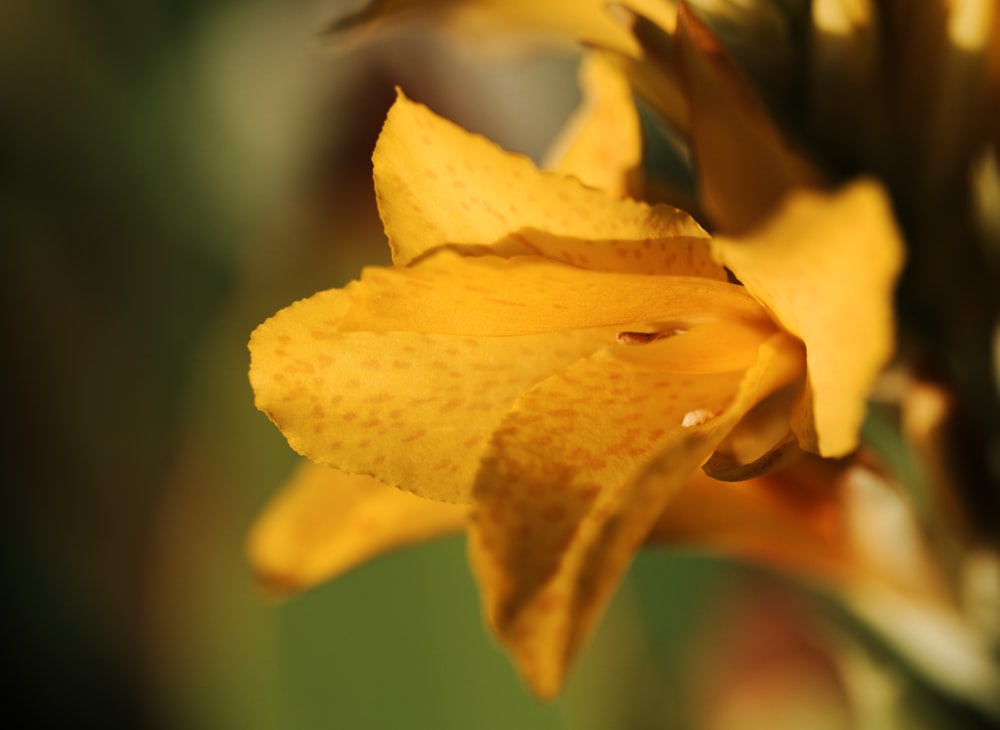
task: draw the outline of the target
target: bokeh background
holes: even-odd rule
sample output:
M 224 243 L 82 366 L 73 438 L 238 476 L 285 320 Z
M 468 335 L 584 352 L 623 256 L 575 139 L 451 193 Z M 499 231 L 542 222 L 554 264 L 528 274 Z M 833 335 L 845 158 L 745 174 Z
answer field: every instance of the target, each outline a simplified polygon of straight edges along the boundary
M 0 514 L 5 572 L 2 611 L 5 713 L 31 727 L 128 727 L 173 730 L 271 730 L 411 728 L 849 728 L 843 667 L 824 648 L 839 629 L 811 600 L 770 576 L 703 556 L 655 551 L 641 556 L 562 698 L 547 705 L 532 699 L 484 630 L 460 537 L 386 557 L 282 605 L 267 602 L 257 593 L 243 554 L 244 537 L 254 516 L 296 463 L 282 437 L 254 407 L 246 376 L 248 334 L 257 323 L 295 299 L 351 280 L 363 264 L 387 261 L 370 182 L 370 153 L 396 84 L 437 111 L 514 149 L 538 157 L 577 101 L 574 55 L 566 50 L 523 56 L 461 45 L 418 27 L 337 50 L 320 36 L 325 24 L 359 3 L 339 0 L 160 0 L 143 2 L 0 1 L 0 215 L 5 481 Z

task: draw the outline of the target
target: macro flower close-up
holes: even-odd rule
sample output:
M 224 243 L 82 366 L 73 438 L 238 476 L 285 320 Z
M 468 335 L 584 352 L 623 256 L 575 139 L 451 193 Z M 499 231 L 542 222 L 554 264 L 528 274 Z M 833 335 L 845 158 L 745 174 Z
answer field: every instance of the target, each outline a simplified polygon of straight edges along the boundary
M 892 295 L 903 253 L 885 197 L 874 182 L 860 182 L 837 193 L 797 193 L 769 220 L 740 238 L 710 238 L 688 214 L 664 204 L 649 206 L 584 184 L 568 173 L 538 171 L 529 161 L 465 132 L 400 94 L 374 151 L 376 195 L 396 265 L 365 270 L 359 281 L 294 304 L 260 327 L 251 339 L 251 381 L 259 404 L 299 452 L 320 466 L 373 477 L 366 496 L 356 480 L 340 472 L 309 476 L 322 486 L 293 485 L 294 512 L 279 501 L 254 534 L 251 550 L 265 583 L 283 589 L 307 586 L 339 568 L 328 544 L 366 540 L 349 532 L 304 530 L 297 522 L 338 515 L 337 489 L 346 504 L 391 500 L 375 482 L 442 504 L 437 508 L 399 496 L 398 530 L 409 532 L 426 519 L 429 532 L 467 518 L 472 563 L 494 628 L 537 693 L 551 697 L 634 552 L 699 468 L 722 480 L 749 479 L 808 453 L 840 458 L 855 450 L 868 392 L 893 349 Z M 592 96 L 607 105 L 632 101 L 614 93 L 614 71 L 594 70 Z M 620 124 L 629 112 L 612 109 L 582 124 Z M 576 156 L 607 167 L 618 161 L 578 148 Z M 595 129 L 588 143 L 600 145 L 613 130 Z M 624 182 L 631 171 L 624 167 L 603 173 Z
M 996 0 L 167 0 L 112 7 L 55 0 L 0 9 L 0 218 L 9 430 L 2 531 L 10 560 L 6 610 L 9 714 L 39 727 L 278 730 L 510 730 L 1000 730 L 1000 6 Z
M 546 156 L 546 169 L 460 128 L 398 92 L 373 153 L 375 193 L 394 265 L 365 269 L 357 281 L 295 303 L 261 325 L 250 340 L 250 378 L 257 404 L 307 460 L 257 522 L 249 541 L 250 558 L 264 587 L 278 595 L 308 588 L 384 551 L 464 528 L 487 623 L 538 697 L 554 697 L 643 543 L 685 545 L 767 565 L 824 586 L 862 614 L 879 601 L 934 610 L 951 604 L 921 537 L 907 533 L 908 565 L 887 572 L 852 526 L 852 485 L 867 472 L 891 501 L 900 501 L 883 466 L 866 464 L 859 447 L 870 400 L 897 351 L 897 314 L 909 223 L 894 210 L 927 191 L 893 188 L 896 160 L 873 137 L 895 110 L 875 105 L 871 122 L 845 118 L 837 149 L 829 140 L 829 120 L 871 92 L 859 64 L 875 65 L 874 6 L 821 1 L 802 8 L 756 4 L 636 2 L 617 5 L 455 3 L 375 3 L 331 28 L 336 38 L 424 12 L 462 33 L 481 34 L 491 20 L 505 31 L 561 36 L 589 47 L 579 68 L 583 101 Z M 806 87 L 804 109 L 796 107 L 793 47 L 796 24 L 811 23 L 811 84 L 830 83 L 837 105 Z M 686 173 L 654 179 L 657 165 L 646 158 L 649 131 L 634 94 Z M 954 6 L 951 29 L 994 22 L 985 5 Z M 895 41 L 895 10 L 886 7 L 886 49 Z M 813 128 L 787 133 L 780 121 L 800 117 Z M 925 254 L 918 241 L 909 275 L 919 275 Z M 883 606 L 867 618 L 882 627 L 892 622 Z M 825 148 L 841 155 L 835 165 L 809 152 Z M 985 50 L 984 29 L 974 29 L 971 42 Z M 844 65 L 844 76 L 828 79 L 836 62 Z

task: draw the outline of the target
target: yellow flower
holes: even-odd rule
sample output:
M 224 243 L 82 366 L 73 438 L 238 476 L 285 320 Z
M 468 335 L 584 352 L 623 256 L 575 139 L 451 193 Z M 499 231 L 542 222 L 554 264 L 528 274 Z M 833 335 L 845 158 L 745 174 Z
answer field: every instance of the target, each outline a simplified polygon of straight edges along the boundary
M 586 73 L 595 101 L 559 171 L 543 172 L 400 95 L 390 112 L 373 156 L 376 193 L 395 266 L 366 269 L 358 282 L 295 303 L 257 328 L 251 340 L 251 380 L 258 403 L 299 452 L 315 463 L 297 474 L 257 525 L 249 543 L 252 559 L 265 582 L 282 591 L 306 587 L 380 550 L 467 525 L 472 567 L 482 590 L 488 621 L 532 688 L 542 697 L 554 694 L 634 553 L 651 534 L 709 534 L 722 523 L 734 526 L 727 499 L 755 501 L 756 488 L 729 491 L 695 472 L 723 478 L 751 478 L 799 449 L 839 457 L 854 450 L 868 390 L 892 351 L 892 292 L 903 254 L 885 199 L 877 185 L 862 181 L 831 195 L 806 193 L 790 197 L 775 216 L 740 239 L 710 238 L 686 213 L 617 196 L 633 187 L 638 134 L 630 133 L 631 102 L 607 68 Z M 792 559 L 793 545 L 815 542 L 817 534 L 765 506 L 748 514 L 746 550 Z M 684 494 L 688 518 L 670 522 L 670 502 Z M 697 495 L 717 494 L 719 513 L 705 514 Z M 767 540 L 776 519 L 795 537 Z M 608 148 L 606 133 L 623 142 Z

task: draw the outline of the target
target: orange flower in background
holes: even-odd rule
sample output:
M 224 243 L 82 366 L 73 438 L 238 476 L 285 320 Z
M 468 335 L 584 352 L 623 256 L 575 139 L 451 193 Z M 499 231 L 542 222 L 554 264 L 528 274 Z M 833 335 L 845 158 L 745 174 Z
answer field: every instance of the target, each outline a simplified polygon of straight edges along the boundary
M 467 526 L 472 566 L 482 590 L 488 620 L 534 691 L 553 696 L 634 553 L 656 527 L 678 535 L 710 515 L 695 508 L 689 521 L 663 527 L 672 500 L 700 487 L 699 467 L 718 479 L 752 478 L 804 452 L 840 457 L 854 450 L 868 392 L 893 348 L 892 293 L 902 260 L 901 245 L 883 194 L 875 183 L 861 181 L 833 194 L 796 193 L 774 215 L 739 238 L 710 238 L 690 217 L 675 208 L 616 197 L 636 190 L 637 144 L 631 100 L 610 68 L 586 70 L 591 111 L 581 119 L 559 170 L 547 173 L 399 95 L 374 152 L 375 187 L 395 266 L 366 269 L 359 281 L 294 304 L 260 326 L 252 336 L 250 377 L 258 403 L 298 451 L 319 466 L 305 466 L 268 510 L 251 536 L 251 559 L 267 585 L 288 590 L 312 585 L 380 550 Z M 608 146 L 602 130 L 625 142 Z

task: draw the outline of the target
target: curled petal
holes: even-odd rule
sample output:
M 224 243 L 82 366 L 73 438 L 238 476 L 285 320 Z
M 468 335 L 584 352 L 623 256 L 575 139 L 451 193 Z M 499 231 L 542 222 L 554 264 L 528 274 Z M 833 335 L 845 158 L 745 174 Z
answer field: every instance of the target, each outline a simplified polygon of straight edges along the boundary
M 894 345 L 893 296 L 903 259 L 903 246 L 886 197 L 878 185 L 864 180 L 832 195 L 802 192 L 792 196 L 767 223 L 742 239 L 715 238 L 712 243 L 718 259 L 733 271 L 753 296 L 771 311 L 779 323 L 805 343 L 810 394 L 796 423 L 796 432 L 803 447 L 825 456 L 841 456 L 856 448 L 859 428 L 865 415 L 866 399 L 875 379 L 892 354 Z
M 370 477 L 346 474 L 305 461 L 297 470 L 255 523 L 248 540 L 248 551 L 251 563 L 262 587 L 268 593 L 282 595 L 307 588 L 342 573 L 360 563 L 389 550 L 458 531 L 465 525 L 468 508 L 426 500 L 383 485 Z
M 786 466 L 789 462 L 798 458 L 804 453 L 798 445 L 793 433 L 789 430 L 784 438 L 770 444 L 765 450 L 755 450 L 755 455 L 749 457 L 729 449 L 726 444 L 721 444 L 702 468 L 707 475 L 717 480 L 733 482 L 742 481 L 761 476 Z
M 795 358 L 783 345 L 792 340 L 783 334 L 745 352 L 744 370 L 710 372 L 712 366 L 687 353 L 684 334 L 645 346 L 598 353 L 540 384 L 524 396 L 498 429 L 476 484 L 470 540 L 472 563 L 484 595 L 488 616 L 502 643 L 508 647 L 527 682 L 543 698 L 557 692 L 567 667 L 587 637 L 631 557 L 670 498 L 707 457 L 740 416 L 769 391 L 786 383 L 795 372 L 782 364 Z M 732 365 L 731 354 L 719 362 Z M 677 369 L 700 370 L 696 373 L 681 373 Z
M 741 481 L 753 478 L 785 466 L 803 454 L 790 425 L 790 417 L 798 402 L 802 401 L 805 376 L 805 362 L 803 350 L 802 365 L 799 376 L 787 386 L 770 395 L 746 414 L 717 448 L 710 459 L 703 466 L 703 470 L 714 479 L 725 481 Z

